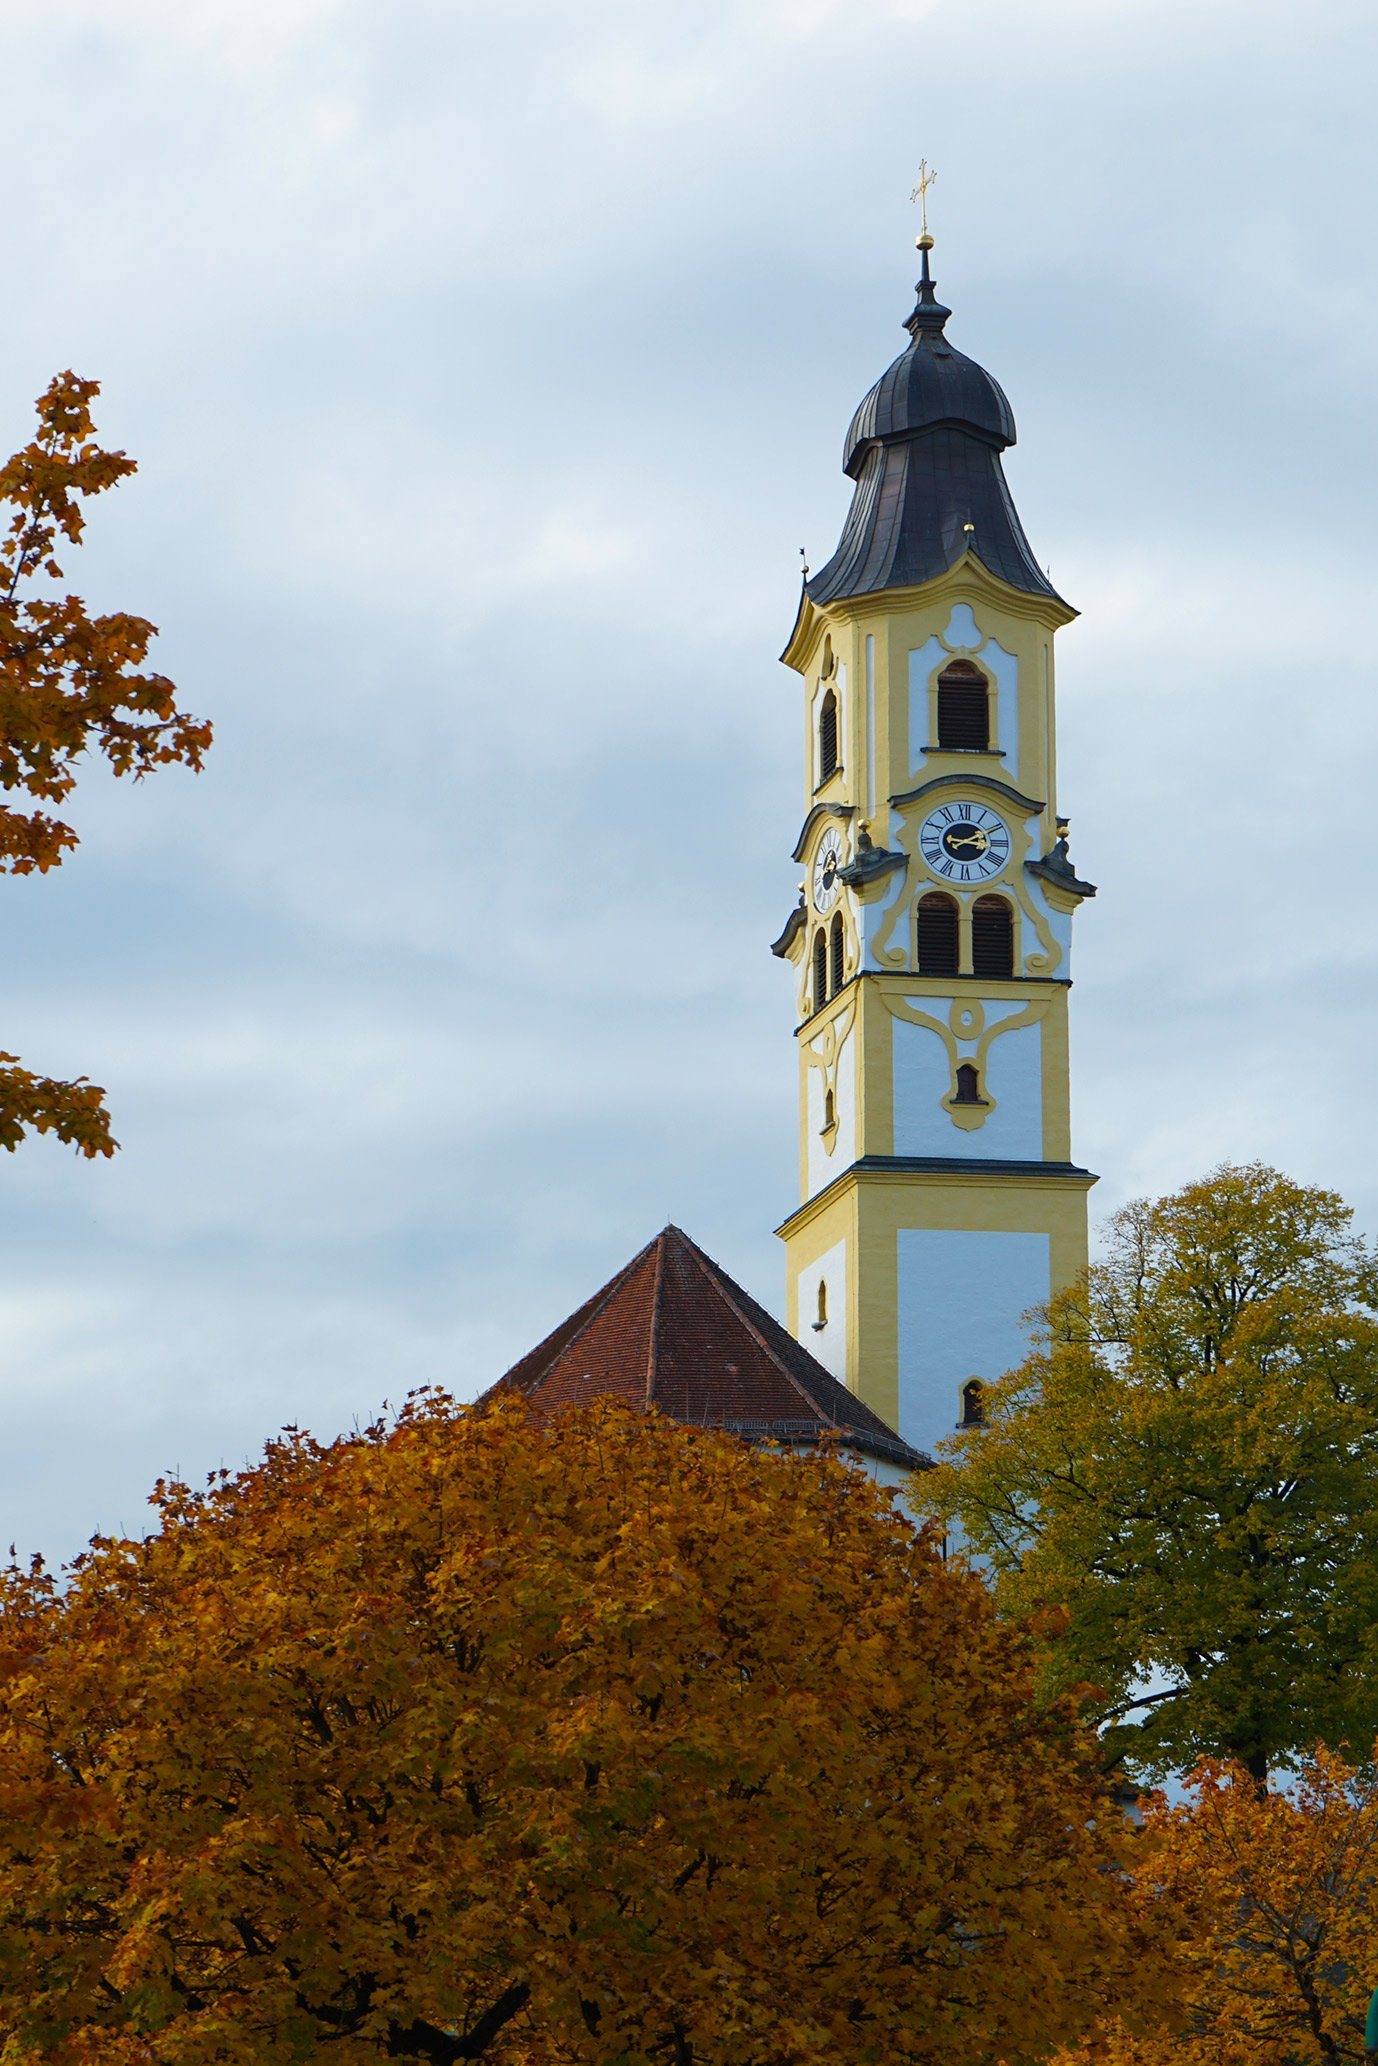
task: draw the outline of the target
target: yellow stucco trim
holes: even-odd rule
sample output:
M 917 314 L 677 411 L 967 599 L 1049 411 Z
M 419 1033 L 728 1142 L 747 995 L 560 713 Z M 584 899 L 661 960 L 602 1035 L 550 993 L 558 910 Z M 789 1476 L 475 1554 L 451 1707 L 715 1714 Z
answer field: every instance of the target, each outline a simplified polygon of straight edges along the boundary
M 888 617 L 928 607 L 935 597 L 950 595 L 957 601 L 979 601 L 993 605 L 1010 617 L 1026 619 L 1055 630 L 1074 621 L 1079 613 L 1058 597 L 1037 595 L 1012 587 L 991 572 L 974 552 L 968 551 L 951 568 L 924 584 L 896 587 L 840 599 L 820 608 L 804 592 L 781 661 L 802 674 L 807 672 L 827 630 L 871 616 Z

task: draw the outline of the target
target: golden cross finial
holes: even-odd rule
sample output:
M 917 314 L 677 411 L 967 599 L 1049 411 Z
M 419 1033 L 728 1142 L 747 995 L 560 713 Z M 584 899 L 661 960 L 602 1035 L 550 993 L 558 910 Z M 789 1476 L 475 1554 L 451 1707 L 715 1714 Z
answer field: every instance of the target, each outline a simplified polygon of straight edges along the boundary
M 936 171 L 928 167 L 926 159 L 922 159 L 920 167 L 920 176 L 917 184 L 911 194 L 911 203 L 917 203 L 921 210 L 921 235 L 924 240 L 929 240 L 929 234 L 926 209 L 927 193 L 936 180 L 937 175 Z

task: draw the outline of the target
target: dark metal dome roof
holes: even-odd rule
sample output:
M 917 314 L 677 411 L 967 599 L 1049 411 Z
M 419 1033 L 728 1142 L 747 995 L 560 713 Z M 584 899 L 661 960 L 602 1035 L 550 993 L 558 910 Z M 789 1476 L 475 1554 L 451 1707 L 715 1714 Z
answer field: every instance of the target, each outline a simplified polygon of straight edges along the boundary
M 906 322 L 912 342 L 868 392 L 853 416 L 844 445 L 844 471 L 858 484 L 844 531 L 834 556 L 807 585 L 807 594 L 819 606 L 843 597 L 935 579 L 970 549 L 997 578 L 1031 593 L 1056 595 L 1032 554 L 1009 493 L 998 455 L 1017 439 L 1012 409 L 997 380 L 947 342 L 944 328 L 951 312 L 936 300 L 926 246 L 922 246 L 922 271 L 914 310 Z
M 1017 442 L 1014 416 L 1007 398 L 993 376 L 953 347 L 943 333 L 950 311 L 937 302 L 924 253 L 924 276 L 918 285 L 919 302 L 906 325 L 913 341 L 868 392 L 853 416 L 844 445 L 843 470 L 855 480 L 861 473 L 866 447 L 876 439 L 903 436 L 945 424 L 959 424 L 1003 449 Z

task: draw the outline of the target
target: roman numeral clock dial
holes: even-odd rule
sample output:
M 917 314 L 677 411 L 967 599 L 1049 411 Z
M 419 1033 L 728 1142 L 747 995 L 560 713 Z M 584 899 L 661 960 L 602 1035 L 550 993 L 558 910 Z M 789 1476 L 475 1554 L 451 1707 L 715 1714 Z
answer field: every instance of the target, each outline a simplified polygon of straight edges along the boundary
M 989 807 L 963 799 L 939 805 L 927 815 L 920 828 L 920 851 L 929 869 L 943 880 L 955 883 L 978 883 L 990 880 L 1005 868 L 1011 852 L 1011 833 L 1002 818 Z
M 812 877 L 813 899 L 816 910 L 821 914 L 829 912 L 837 901 L 840 889 L 837 873 L 843 864 L 841 841 L 835 833 L 829 832 L 823 840 L 815 860 Z

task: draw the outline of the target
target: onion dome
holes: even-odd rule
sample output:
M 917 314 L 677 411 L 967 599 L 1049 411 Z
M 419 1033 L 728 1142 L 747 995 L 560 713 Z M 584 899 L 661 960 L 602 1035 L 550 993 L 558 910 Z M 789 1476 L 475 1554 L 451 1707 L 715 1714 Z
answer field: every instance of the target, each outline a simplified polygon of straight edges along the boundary
M 997 380 L 949 343 L 944 332 L 951 311 L 938 302 L 929 267 L 930 238 L 924 237 L 916 306 L 904 325 L 912 341 L 864 398 L 851 421 L 844 446 L 844 470 L 857 486 L 838 550 L 806 587 L 810 599 L 819 606 L 853 595 L 926 582 L 943 573 L 970 549 L 997 578 L 1031 593 L 1055 596 L 1026 539 L 1004 478 L 999 454 L 1017 440 L 1012 408 Z

